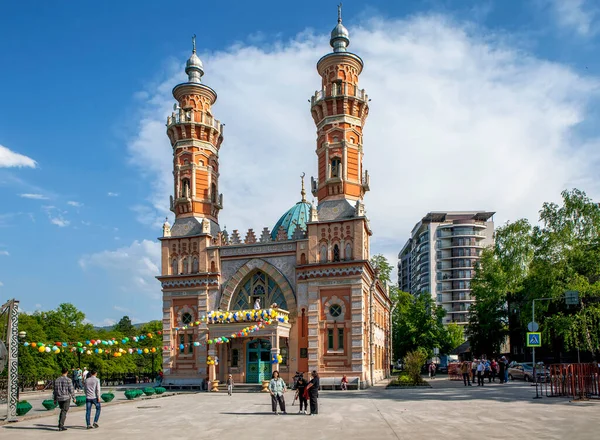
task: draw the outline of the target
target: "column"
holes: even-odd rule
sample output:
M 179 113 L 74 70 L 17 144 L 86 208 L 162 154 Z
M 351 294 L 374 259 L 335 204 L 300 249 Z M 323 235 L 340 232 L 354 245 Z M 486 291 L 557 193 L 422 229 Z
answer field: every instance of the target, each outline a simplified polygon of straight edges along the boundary
M 271 360 L 275 357 L 276 357 L 280 354 L 279 341 L 279 334 L 277 324 L 275 324 L 275 328 L 271 330 Z M 276 366 L 277 371 L 281 370 L 280 369 L 278 364 L 275 364 Z

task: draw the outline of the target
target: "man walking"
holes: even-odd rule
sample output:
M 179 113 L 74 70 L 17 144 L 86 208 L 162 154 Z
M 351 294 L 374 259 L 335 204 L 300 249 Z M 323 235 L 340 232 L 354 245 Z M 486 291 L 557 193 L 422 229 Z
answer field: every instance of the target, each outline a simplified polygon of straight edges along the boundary
M 68 410 L 69 410 L 71 400 L 75 401 L 73 382 L 67 376 L 69 371 L 66 367 L 61 370 L 62 375 L 54 381 L 53 397 L 54 403 L 59 405 L 60 409 L 60 413 L 58 423 L 58 431 L 64 431 L 68 430 L 64 426 Z
M 93 368 L 84 384 L 84 388 L 86 397 L 86 414 L 85 416 L 87 429 L 99 428 L 98 422 L 101 410 L 100 399 L 101 391 L 99 379 L 97 377 L 97 372 Z M 95 413 L 93 427 L 90 422 L 91 416 L 91 409 L 93 404 L 95 407 Z

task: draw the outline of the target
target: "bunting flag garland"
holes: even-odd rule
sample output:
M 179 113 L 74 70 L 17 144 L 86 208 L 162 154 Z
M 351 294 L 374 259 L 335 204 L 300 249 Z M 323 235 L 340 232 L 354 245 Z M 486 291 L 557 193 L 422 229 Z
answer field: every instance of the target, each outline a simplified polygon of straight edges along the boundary
M 270 320 L 275 320 L 282 323 L 287 323 L 289 319 L 288 315 L 271 308 L 272 309 L 257 309 L 249 310 L 227 311 L 209 311 L 205 316 L 201 316 L 199 320 L 185 325 L 181 327 L 174 327 L 175 331 L 185 330 L 203 324 L 220 324 L 246 322 L 260 322 Z
M 191 343 L 178 345 L 181 350 L 192 345 L 196 347 L 227 343 L 232 339 L 244 337 L 265 327 L 278 322 L 283 323 L 289 322 L 288 315 L 277 311 L 276 309 L 268 309 L 243 310 L 235 311 L 209 311 L 206 316 L 202 316 L 199 320 L 181 327 L 174 327 L 174 331 L 186 330 L 204 323 L 208 325 L 247 322 L 256 322 L 227 337 L 223 336 L 203 341 L 198 341 Z M 148 333 L 130 337 L 125 337 L 119 340 L 113 338 L 105 340 L 101 339 L 92 339 L 84 341 L 74 342 L 57 341 L 53 343 L 41 342 L 24 342 L 23 346 L 35 349 L 40 353 L 47 353 L 58 354 L 67 351 L 89 355 L 96 354 L 110 354 L 114 357 L 119 357 L 125 354 L 142 354 L 157 353 L 157 348 L 142 348 L 130 346 L 132 344 L 136 344 L 146 339 L 162 335 L 161 330 L 154 333 Z M 175 346 L 162 346 L 159 350 L 173 350 Z M 119 347 L 120 343 L 124 347 Z
M 191 345 L 195 347 L 199 347 L 200 346 L 204 347 L 208 345 L 217 344 L 217 345 L 230 342 L 231 339 L 233 339 L 250 336 L 249 334 L 253 333 L 263 328 L 268 325 L 275 323 L 277 321 L 269 319 L 269 320 L 259 322 L 256 324 L 246 327 L 242 329 L 237 333 L 233 333 L 228 337 L 223 336 L 210 339 L 203 341 L 196 341 L 189 344 L 187 343 L 178 345 L 179 349 L 183 350 Z M 175 348 L 174 346 L 162 346 L 163 350 L 171 350 Z
M 40 353 L 50 353 L 57 354 L 68 351 L 83 353 L 89 355 L 93 354 L 112 353 L 114 357 L 119 357 L 123 354 L 143 354 L 154 353 L 158 350 L 155 347 L 151 348 L 141 348 L 131 347 L 126 350 L 122 348 L 115 348 L 120 344 L 125 345 L 127 344 L 138 343 L 148 338 L 152 338 L 163 335 L 161 330 L 154 333 L 148 333 L 135 336 L 131 338 L 125 337 L 120 340 L 113 338 L 107 340 L 97 339 L 93 339 L 77 342 L 65 342 L 57 341 L 53 343 L 35 342 L 23 342 L 24 347 L 31 347 L 35 349 Z

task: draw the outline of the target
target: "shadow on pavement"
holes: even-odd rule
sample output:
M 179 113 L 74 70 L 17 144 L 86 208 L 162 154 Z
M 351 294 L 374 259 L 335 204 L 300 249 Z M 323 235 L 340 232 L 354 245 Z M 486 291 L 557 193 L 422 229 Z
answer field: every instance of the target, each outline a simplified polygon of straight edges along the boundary
M 39 424 L 35 424 L 31 426 L 23 426 L 7 425 L 3 427 L 4 429 L 17 430 L 37 430 L 54 431 L 58 431 L 58 427 L 55 425 Z M 85 427 L 77 426 L 66 426 L 67 429 L 81 430 L 85 430 Z
M 321 392 L 320 397 L 333 400 L 347 398 L 363 398 L 381 400 L 412 401 L 444 400 L 457 401 L 489 400 L 508 403 L 515 402 L 524 402 L 547 405 L 555 404 L 564 405 L 571 405 L 575 404 L 583 406 L 598 405 L 600 401 L 578 401 L 574 404 L 568 397 L 548 397 L 544 394 L 542 399 L 534 399 L 535 394 L 535 387 L 528 384 L 518 383 L 500 384 L 496 383 L 486 384 L 482 387 L 473 386 L 465 387 L 462 382 L 438 379 L 429 381 L 431 387 L 399 388 L 387 388 L 380 384 L 370 389 L 360 391 L 348 392 L 337 391 Z

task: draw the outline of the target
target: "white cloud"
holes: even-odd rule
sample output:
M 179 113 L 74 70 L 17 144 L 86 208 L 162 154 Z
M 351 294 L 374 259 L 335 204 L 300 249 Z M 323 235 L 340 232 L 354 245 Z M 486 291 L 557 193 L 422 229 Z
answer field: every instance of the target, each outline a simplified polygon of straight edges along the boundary
M 0 287 L 3 287 L 4 285 L 0 280 Z
M 543 202 L 557 200 L 562 189 L 587 182 L 584 188 L 591 196 L 600 196 L 596 175 L 600 140 L 579 138 L 575 127 L 586 119 L 589 104 L 598 100 L 599 79 L 579 76 L 567 66 L 540 59 L 511 44 L 501 35 L 483 35 L 468 24 L 463 27 L 441 16 L 423 16 L 402 20 L 374 19 L 351 31 L 351 49 L 361 56 L 366 64 L 360 82 L 372 99 L 364 137 L 365 167 L 371 174 L 371 191 L 364 199 L 374 232 L 373 251 L 395 256 L 417 221 L 430 210 L 497 210 L 496 223 L 526 217 L 534 221 Z M 206 72 L 204 82 L 220 94 L 213 111 L 216 118 L 227 124 L 220 153 L 220 189 L 226 200 L 220 223 L 245 235 L 246 228 L 272 227 L 282 213 L 299 200 L 299 175 L 305 170 L 308 177 L 316 175 L 315 130 L 307 100 L 321 84 L 314 63 L 329 50 L 325 37 L 306 34 L 272 47 L 260 48 L 241 44 L 222 52 L 202 55 Z M 182 67 L 149 93 L 135 138 L 128 144 L 128 151 L 153 186 L 149 204 L 137 209 L 140 219 L 158 229 L 167 210 L 172 187 L 172 156 L 163 125 L 173 103 L 169 90 L 183 78 Z
M 18 195 L 22 198 L 37 200 L 48 200 L 48 197 L 41 194 L 31 193 L 24 193 Z
M 8 251 L 4 250 L 0 250 L 0 256 L 8 256 L 10 255 Z
M 597 31 L 597 24 L 596 20 L 598 12 L 598 7 L 593 5 L 593 0 L 550 0 L 552 9 L 556 20 L 559 26 L 570 30 L 583 37 L 593 36 Z
M 73 201 L 68 201 L 67 204 L 74 207 L 82 207 L 83 205 L 84 204 L 79 202 Z
M 126 308 L 114 305 L 113 308 L 114 310 L 119 311 L 125 313 L 131 312 L 130 311 L 130 310 Z
M 15 167 L 22 168 L 20 167 L 36 168 L 37 164 L 36 161 L 26 156 L 12 151 L 6 147 L 0 144 L 0 168 L 8 168 Z
M 107 196 L 112 197 L 118 197 L 119 195 L 119 193 L 112 192 L 108 192 L 107 195 Z
M 160 261 L 160 244 L 147 240 L 135 241 L 128 247 L 123 247 L 113 251 L 104 251 L 81 257 L 78 263 L 82 269 L 88 271 L 99 269 L 106 271 L 120 286 L 122 291 L 133 293 L 138 293 L 142 292 L 150 295 L 154 298 L 160 297 L 160 285 L 155 278 L 159 273 Z
M 59 227 L 66 227 L 70 225 L 70 221 L 65 218 L 65 214 L 66 216 L 67 212 L 63 211 L 58 208 L 54 206 L 43 206 L 41 210 L 45 211 L 49 219 L 50 223 L 55 225 Z

